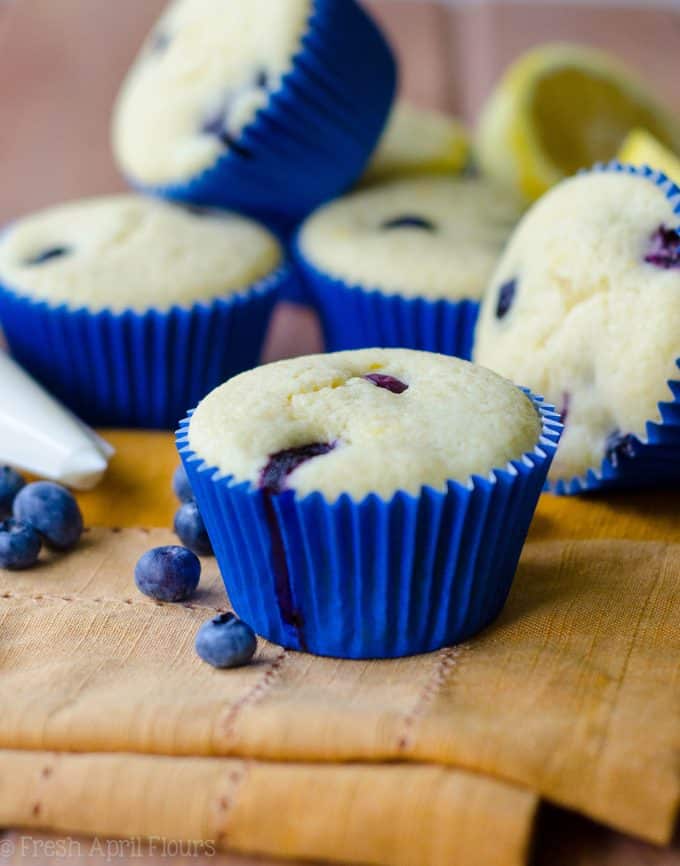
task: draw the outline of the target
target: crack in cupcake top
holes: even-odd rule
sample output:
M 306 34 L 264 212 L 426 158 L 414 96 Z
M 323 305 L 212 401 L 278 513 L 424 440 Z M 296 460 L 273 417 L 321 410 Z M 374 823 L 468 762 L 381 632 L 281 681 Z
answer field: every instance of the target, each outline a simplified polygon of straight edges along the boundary
M 480 298 L 519 215 L 517 203 L 487 182 L 476 178 L 453 178 L 426 176 L 399 180 L 354 192 L 321 208 L 303 224 L 299 242 L 302 255 L 319 270 L 353 285 L 408 297 L 421 296 L 433 299 Z
M 242 155 L 244 148 L 239 136 L 280 85 L 302 43 L 312 11 L 312 0 L 246 0 L 178 0 L 170 5 L 153 30 L 124 83 L 115 106 L 113 126 L 114 152 L 125 173 L 148 185 L 183 182 L 209 167 L 228 148 Z
M 540 434 L 540 418 L 531 402 L 518 388 L 487 370 L 454 358 L 409 350 L 369 349 L 288 360 L 261 367 L 233 378 L 204 399 L 192 417 L 189 429 L 189 446 L 203 461 L 238 480 L 261 485 L 271 470 L 280 484 L 280 464 L 283 460 L 286 486 L 303 495 L 318 489 L 331 500 L 346 492 L 358 499 L 373 491 L 386 498 L 401 489 L 417 494 L 424 484 L 441 489 L 448 479 L 466 482 L 473 473 L 485 475 L 534 448 Z
M 645 438 L 647 421 L 660 420 L 658 402 L 672 399 L 667 380 L 679 377 L 675 361 L 680 357 L 680 271 L 673 262 L 680 239 L 670 228 L 679 220 L 663 190 L 645 175 L 606 171 L 583 174 L 562 182 L 536 203 L 519 224 L 492 278 L 476 331 L 475 359 L 539 393 L 563 410 L 566 428 L 550 472 L 551 479 L 579 477 L 590 468 L 599 469 L 605 455 L 623 453 L 618 445 L 612 450 L 612 434 Z M 514 285 L 512 303 L 508 305 L 508 285 Z
M 276 269 L 283 262 L 281 247 L 272 234 L 254 221 L 226 212 L 188 209 L 132 194 L 71 202 L 21 219 L 0 236 L 0 279 L 16 292 L 54 304 L 64 303 L 73 308 L 85 306 L 92 310 L 167 309 L 173 305 L 187 306 L 244 290 Z

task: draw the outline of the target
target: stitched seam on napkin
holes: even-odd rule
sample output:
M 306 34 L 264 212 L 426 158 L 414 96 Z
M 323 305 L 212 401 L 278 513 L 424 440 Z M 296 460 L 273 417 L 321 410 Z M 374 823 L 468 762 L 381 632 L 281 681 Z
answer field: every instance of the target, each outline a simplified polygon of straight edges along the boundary
M 447 683 L 449 674 L 457 664 L 460 657 L 469 647 L 465 645 L 446 648 L 440 652 L 432 672 L 426 681 L 413 706 L 403 717 L 402 730 L 397 739 L 397 752 L 407 751 L 413 745 L 415 729 L 420 719 L 425 715 L 427 710 Z
M 223 829 L 216 829 L 214 836 L 218 848 L 226 848 L 229 835 L 228 825 L 230 816 L 237 804 L 239 795 L 250 773 L 253 761 L 241 761 L 239 768 L 230 770 L 226 775 L 226 779 L 229 784 L 228 792 L 219 794 L 214 799 L 211 812 L 217 816 L 217 826 Z
M 237 700 L 230 706 L 222 720 L 218 721 L 217 726 L 218 732 L 225 736 L 232 734 L 237 720 L 244 709 L 260 702 L 272 687 L 280 675 L 281 668 L 287 656 L 287 651 L 283 648 L 269 665 L 259 680 Z
M 185 602 L 174 602 L 170 603 L 160 602 L 145 602 L 140 600 L 97 597 L 91 598 L 73 595 L 60 595 L 44 593 L 34 594 L 35 595 L 9 592 L 1 592 L 0 600 L 54 601 L 73 602 L 106 606 L 114 604 L 138 607 L 155 607 L 182 608 L 190 610 L 207 611 L 215 613 L 224 613 L 227 609 L 223 607 L 216 607 Z

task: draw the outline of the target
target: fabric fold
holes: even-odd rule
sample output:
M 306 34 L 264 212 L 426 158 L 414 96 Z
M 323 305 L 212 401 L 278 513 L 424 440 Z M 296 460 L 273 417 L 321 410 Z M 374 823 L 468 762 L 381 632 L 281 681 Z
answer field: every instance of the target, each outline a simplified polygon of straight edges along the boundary
M 252 854 L 378 866 L 491 866 L 521 866 L 526 860 L 538 798 L 530 792 L 458 770 L 414 765 L 383 766 L 279 764 L 203 758 L 152 757 L 141 755 L 70 754 L 0 751 L 0 820 L 1 824 L 81 833 L 101 837 L 152 837 L 196 843 L 193 850 L 207 853 L 227 849 Z
M 148 548 L 174 540 L 169 531 L 93 529 L 73 555 L 48 557 L 34 571 L 0 574 L 0 756 L 0 777 L 13 778 L 2 754 L 17 750 L 104 755 L 115 766 L 115 753 L 137 753 L 150 773 L 167 758 L 250 759 L 264 776 L 282 764 L 306 765 L 305 789 L 346 763 L 354 766 L 357 782 L 382 768 L 423 766 L 485 778 L 488 783 L 524 789 L 629 833 L 660 843 L 669 841 L 678 809 L 680 770 L 677 761 L 680 709 L 673 686 L 680 678 L 680 544 L 614 541 L 533 542 L 526 546 L 507 606 L 497 623 L 466 644 L 427 655 L 382 662 L 340 661 L 292 652 L 262 641 L 255 662 L 240 670 L 217 672 L 197 659 L 192 643 L 200 623 L 228 605 L 214 560 L 204 560 L 204 578 L 195 600 L 181 605 L 160 605 L 136 592 L 132 577 L 135 560 Z M 304 832 L 333 833 L 336 818 L 320 793 L 304 813 Z M 292 786 L 273 813 L 283 841 L 291 817 L 289 804 L 308 794 Z M 375 804 L 370 833 L 380 836 L 384 824 L 379 797 L 365 794 Z M 92 806 L 83 797 L 83 818 L 52 828 L 89 831 L 84 812 Z M 36 824 L 28 813 L 0 815 L 0 821 Z

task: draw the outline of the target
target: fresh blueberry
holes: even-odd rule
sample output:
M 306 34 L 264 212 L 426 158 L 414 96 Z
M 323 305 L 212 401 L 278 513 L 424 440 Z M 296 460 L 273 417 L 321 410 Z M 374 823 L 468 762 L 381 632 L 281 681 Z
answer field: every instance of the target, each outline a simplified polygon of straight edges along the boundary
M 182 544 L 199 556 L 213 556 L 213 549 L 196 501 L 191 501 L 183 504 L 175 514 L 174 523 L 174 530 Z
M 166 546 L 152 549 L 146 552 L 138 561 L 135 568 L 135 582 L 140 592 L 157 600 L 167 602 L 183 602 L 192 596 L 198 585 L 201 572 L 200 562 L 194 553 L 184 547 L 176 546 Z
M 250 151 L 239 144 L 236 138 L 229 132 L 228 127 L 227 112 L 223 110 L 206 119 L 201 126 L 201 132 L 207 135 L 216 137 L 225 148 L 229 149 L 243 157 L 251 157 L 252 155 Z
M 29 523 L 43 538 L 47 545 L 59 550 L 67 550 L 77 545 L 83 530 L 83 519 L 78 505 L 72 494 L 62 486 L 51 482 L 42 481 L 27 485 L 16 496 L 13 507 L 13 514 L 17 520 Z
M 665 269 L 680 268 L 680 231 L 675 229 L 668 229 L 662 224 L 652 236 L 651 241 L 651 246 L 649 252 L 645 257 L 646 262 Z
M 499 290 L 496 312 L 496 317 L 501 320 L 508 312 L 513 304 L 517 288 L 517 280 L 513 279 L 504 283 Z
M 39 535 L 31 525 L 10 518 L 0 523 L 0 568 L 15 570 L 30 568 L 37 562 L 41 547 L 41 540 Z
M 605 445 L 605 456 L 610 462 L 614 468 L 618 468 L 622 460 L 634 458 L 636 454 L 635 446 L 638 440 L 631 434 L 623 434 L 617 429 L 612 432 L 607 438 Z
M 72 252 L 72 248 L 67 246 L 55 246 L 57 247 L 48 248 L 41 251 L 35 255 L 23 261 L 24 266 L 36 266 L 41 265 L 56 258 L 60 258 L 69 254 Z
M 272 455 L 260 475 L 260 487 L 270 493 L 279 493 L 284 490 L 287 477 L 302 464 L 316 457 L 324 455 L 334 449 L 336 443 L 311 443 L 307 445 L 283 450 Z
M 175 471 L 172 482 L 172 487 L 175 494 L 182 503 L 190 502 L 194 500 L 194 496 L 184 465 L 180 464 Z
M 257 639 L 251 627 L 231 613 L 224 613 L 204 623 L 200 628 L 196 636 L 195 645 L 197 653 L 201 659 L 217 668 L 231 668 L 243 666 L 251 660 L 257 648 Z
M 12 506 L 15 498 L 19 491 L 24 487 L 26 482 L 21 475 L 7 465 L 0 468 L 0 520 L 12 514 Z
M 436 226 L 426 218 L 415 215 L 402 215 L 386 221 L 382 223 L 381 228 L 387 230 L 403 228 L 414 228 L 432 232 L 436 230 Z
M 366 380 L 371 382 L 378 387 L 389 391 L 395 394 L 400 394 L 407 390 L 409 386 L 405 383 L 398 379 L 389 375 L 376 373 L 374 374 L 368 374 L 363 377 Z

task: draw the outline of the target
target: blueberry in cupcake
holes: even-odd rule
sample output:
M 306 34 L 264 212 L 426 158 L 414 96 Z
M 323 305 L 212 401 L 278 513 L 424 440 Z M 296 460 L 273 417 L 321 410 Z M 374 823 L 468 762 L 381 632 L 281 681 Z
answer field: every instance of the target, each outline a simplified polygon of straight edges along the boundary
M 397 180 L 358 191 L 318 209 L 303 225 L 297 239 L 297 257 L 308 287 L 321 312 L 328 347 L 332 350 L 377 345 L 429 350 L 469 357 L 479 300 L 520 213 L 515 202 L 481 179 L 426 176 Z
M 550 474 L 551 484 L 560 493 L 616 484 L 635 485 L 678 480 L 680 411 L 676 404 L 680 375 L 680 191 L 661 175 L 616 164 L 563 181 L 536 204 L 522 220 L 492 278 L 479 321 L 474 359 L 540 392 L 558 407 L 566 428 Z
M 227 377 L 257 362 L 278 288 L 288 280 L 282 247 L 268 230 L 251 220 L 233 214 L 180 207 L 130 194 L 72 202 L 30 215 L 12 224 L 0 237 L 0 319 L 16 359 L 85 419 L 99 424 L 173 427 L 191 404 Z
M 395 83 L 395 67 L 391 52 L 372 21 L 354 0 L 174 0 L 155 25 L 121 88 L 113 118 L 113 145 L 119 165 L 134 184 L 175 199 L 236 209 L 278 222 L 295 221 L 319 203 L 339 193 L 359 176 L 381 133 L 392 102 Z
M 450 357 L 408 350 L 369 349 L 283 361 L 255 369 L 232 379 L 204 399 L 181 430 L 177 441 L 235 610 L 262 635 L 293 648 L 346 657 L 392 656 L 425 651 L 465 638 L 493 620 L 503 604 L 558 435 L 554 416 L 515 386 L 490 371 Z

